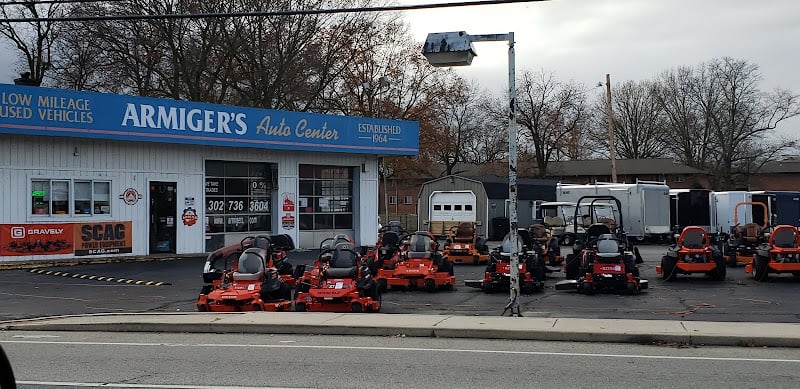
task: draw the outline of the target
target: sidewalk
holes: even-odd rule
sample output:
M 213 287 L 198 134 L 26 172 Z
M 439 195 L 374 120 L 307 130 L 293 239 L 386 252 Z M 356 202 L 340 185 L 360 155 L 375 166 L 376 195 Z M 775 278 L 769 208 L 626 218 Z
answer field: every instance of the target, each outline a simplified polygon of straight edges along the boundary
M 240 313 L 124 314 L 106 314 L 45 318 L 4 322 L 0 323 L 0 330 L 47 331 L 147 332 L 195 333 L 315 334 L 334 335 L 397 336 L 497 339 L 631 343 L 672 343 L 702 345 L 759 347 L 800 347 L 800 324 L 786 323 L 723 322 L 601 319 L 476 316 L 384 314 L 295 313 L 244 312 Z

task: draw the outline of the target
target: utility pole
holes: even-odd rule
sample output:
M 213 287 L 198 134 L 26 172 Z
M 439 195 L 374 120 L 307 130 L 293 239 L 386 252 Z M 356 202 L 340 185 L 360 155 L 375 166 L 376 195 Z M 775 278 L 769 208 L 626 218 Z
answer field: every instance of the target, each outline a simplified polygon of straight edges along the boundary
M 615 154 L 615 132 L 613 116 L 611 91 L 610 78 L 610 74 L 606 74 L 606 96 L 608 123 L 608 131 L 610 155 L 611 167 L 611 181 L 615 184 L 617 181 L 616 161 Z

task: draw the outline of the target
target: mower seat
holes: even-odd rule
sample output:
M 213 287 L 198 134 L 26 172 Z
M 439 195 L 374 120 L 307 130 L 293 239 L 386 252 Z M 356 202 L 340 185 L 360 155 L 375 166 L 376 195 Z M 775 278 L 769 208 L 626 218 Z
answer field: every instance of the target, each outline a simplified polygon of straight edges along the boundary
M 456 232 L 453 241 L 461 243 L 472 243 L 474 239 L 475 230 L 473 224 L 469 222 L 461 222 L 456 228 Z
M 588 243 L 595 239 L 599 239 L 602 235 L 606 235 L 611 233 L 611 231 L 608 226 L 609 225 L 603 224 L 593 224 L 585 231 L 585 238 Z
M 239 259 L 238 268 L 233 274 L 233 281 L 250 281 L 259 280 L 263 277 L 265 268 L 264 261 L 267 258 L 268 254 L 267 250 L 260 248 L 249 248 L 243 252 Z
M 547 230 L 545 226 L 541 224 L 533 224 L 529 230 L 531 235 L 531 239 L 540 242 L 544 243 L 548 241 Z
M 347 249 L 335 249 L 332 253 L 329 263 L 329 267 L 325 271 L 325 276 L 329 278 L 355 278 L 357 274 L 357 258 L 355 253 Z
M 387 231 L 382 234 L 381 239 L 381 245 L 384 247 L 394 247 L 398 246 L 401 240 L 398 232 L 392 231 Z
M 434 251 L 436 243 L 425 233 L 417 233 L 410 238 L 408 253 L 408 258 L 431 258 Z
M 778 228 L 772 235 L 772 242 L 773 246 L 780 248 L 797 248 L 797 234 L 793 228 Z
M 621 252 L 620 251 L 619 242 L 609 235 L 601 235 L 597 242 L 597 253 L 598 257 L 603 258 L 615 258 L 619 256 Z
M 761 229 L 759 225 L 755 223 L 746 223 L 739 231 L 741 240 L 748 242 L 757 242 L 761 234 Z
M 681 247 L 689 248 L 694 249 L 700 249 L 704 248 L 705 244 L 705 237 L 702 231 L 695 229 L 684 231 L 684 233 L 681 236 Z

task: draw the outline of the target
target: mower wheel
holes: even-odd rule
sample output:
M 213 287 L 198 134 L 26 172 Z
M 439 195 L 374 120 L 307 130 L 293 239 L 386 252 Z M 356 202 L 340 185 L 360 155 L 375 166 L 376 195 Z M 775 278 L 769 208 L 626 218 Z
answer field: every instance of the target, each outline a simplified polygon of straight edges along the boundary
M 454 266 L 452 261 L 446 260 L 439 266 L 437 270 L 440 272 L 447 272 L 450 276 L 454 275 Z
M 362 304 L 359 302 L 353 302 L 351 306 L 351 311 L 354 313 L 361 313 L 363 309 Z
M 579 269 L 579 260 L 575 254 L 568 254 L 565 260 L 565 279 L 576 279 L 578 275 Z
M 436 284 L 434 280 L 435 279 L 429 278 L 424 281 L 424 286 L 426 291 L 430 293 L 436 291 Z
M 661 263 L 661 276 L 662 280 L 667 281 L 674 281 L 677 277 L 677 258 L 673 258 L 668 256 L 662 256 Z
M 305 303 L 301 302 L 299 302 L 295 304 L 295 312 L 306 312 L 307 308 Z
M 730 252 L 729 250 L 729 254 L 728 265 L 730 267 L 737 267 L 738 263 L 737 255 L 736 251 Z
M 792 272 L 792 275 L 795 277 L 800 278 L 800 271 L 794 271 L 796 272 Z
M 473 255 L 472 258 L 473 265 L 479 265 L 480 261 L 480 259 L 479 255 Z
M 769 258 L 761 255 L 756 255 L 753 261 L 752 270 L 753 277 L 755 280 L 760 282 L 766 280 L 768 275 L 768 268 Z
M 723 258 L 719 257 L 715 259 L 716 268 L 709 273 L 712 278 L 717 281 L 724 281 L 726 277 L 726 265 Z
M 378 291 L 378 293 L 382 293 L 387 291 L 388 287 L 388 282 L 385 278 L 381 278 L 377 280 L 377 285 L 376 287 Z

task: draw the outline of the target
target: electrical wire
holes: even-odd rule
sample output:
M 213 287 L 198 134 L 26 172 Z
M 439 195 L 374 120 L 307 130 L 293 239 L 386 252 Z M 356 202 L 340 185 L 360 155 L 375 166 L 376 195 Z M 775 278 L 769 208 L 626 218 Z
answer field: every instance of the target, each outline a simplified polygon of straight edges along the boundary
M 26 0 L 17 0 L 15 1 L 0 2 L 0 7 L 11 5 L 45 5 L 49 4 L 53 5 L 57 4 L 84 3 L 95 3 L 102 2 L 111 3 L 127 1 L 128 0 Z
M 551 1 L 549 0 L 480 0 L 465 2 L 453 2 L 434 4 L 398 5 L 374 7 L 341 8 L 298 10 L 271 11 L 232 12 L 218 13 L 195 13 L 173 14 L 141 15 L 111 15 L 89 16 L 69 16 L 54 18 L 27 17 L 21 18 L 7 18 L 0 21 L 4 23 L 39 22 L 69 22 L 92 21 L 133 20 L 205 19 L 248 17 L 290 16 L 348 13 L 382 12 L 391 11 L 402 11 L 486 5 L 496 5 Z M 88 1 L 68 0 L 47 0 L 38 3 L 48 3 L 84 2 Z M 12 3 L 28 4 L 31 2 L 17 1 Z M 7 5 L 13 2 L 1 4 Z

